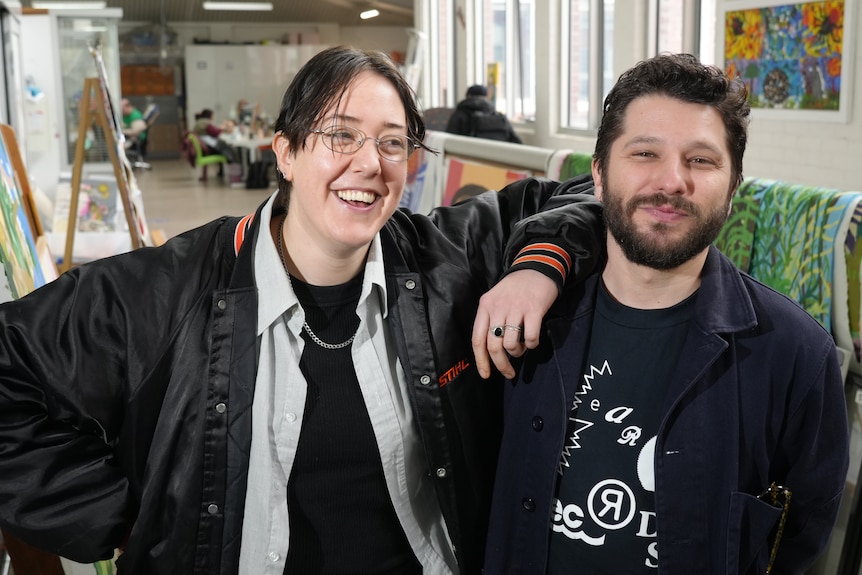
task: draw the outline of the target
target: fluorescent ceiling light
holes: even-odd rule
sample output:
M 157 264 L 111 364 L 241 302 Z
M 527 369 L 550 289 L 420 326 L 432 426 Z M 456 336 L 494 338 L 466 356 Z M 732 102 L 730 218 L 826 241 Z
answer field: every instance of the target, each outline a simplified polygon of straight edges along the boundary
M 220 10 L 243 11 L 273 11 L 273 2 L 232 2 L 210 1 L 206 1 L 202 3 L 205 10 Z
M 100 10 L 106 8 L 106 1 L 32 1 L 32 8 L 39 9 L 54 9 L 87 10 Z
M 363 19 L 368 19 L 376 17 L 380 14 L 379 10 L 375 9 L 371 9 L 363 11 L 360 14 L 360 18 Z

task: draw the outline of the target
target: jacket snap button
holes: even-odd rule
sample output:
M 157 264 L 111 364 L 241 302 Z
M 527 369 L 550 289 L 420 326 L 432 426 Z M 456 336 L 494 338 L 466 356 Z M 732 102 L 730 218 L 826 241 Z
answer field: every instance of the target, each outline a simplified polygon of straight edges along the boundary
M 416 286 L 416 284 L 414 280 L 407 280 L 405 284 L 405 287 L 409 290 L 413 290 Z
M 421 376 L 420 381 L 421 384 L 426 386 L 430 384 L 431 380 L 430 376 L 426 375 L 422 375 L 424 376 Z
M 271 562 L 275 562 L 279 561 L 280 557 L 278 553 L 273 551 L 268 554 L 268 558 Z
M 542 430 L 543 428 L 543 421 L 542 417 L 536 416 L 532 418 L 532 428 L 537 432 Z
M 439 478 L 445 478 L 447 474 L 447 472 L 445 468 L 442 467 L 437 469 L 436 473 Z
M 210 504 L 207 508 L 208 513 L 212 515 L 214 515 L 218 513 L 219 509 L 218 505 L 214 504 Z
M 217 304 L 218 308 L 223 311 L 224 310 L 226 309 L 227 305 L 226 301 L 224 299 L 220 299 Z
M 221 402 L 215 405 L 215 409 L 217 413 L 222 414 L 226 412 L 226 404 Z
M 524 498 L 522 501 L 522 505 L 525 510 L 529 512 L 531 512 L 535 511 L 535 503 L 533 499 L 531 498 Z

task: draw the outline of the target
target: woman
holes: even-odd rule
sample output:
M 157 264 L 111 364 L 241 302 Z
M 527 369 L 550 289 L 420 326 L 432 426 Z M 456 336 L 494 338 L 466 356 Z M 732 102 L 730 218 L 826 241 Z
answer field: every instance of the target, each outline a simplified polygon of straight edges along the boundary
M 119 573 L 479 573 L 500 427 L 501 382 L 484 382 L 471 357 L 471 326 L 481 297 L 503 272 L 503 248 L 558 236 L 575 260 L 545 242 L 524 251 L 498 293 L 530 294 L 515 301 L 488 294 L 482 317 L 493 326 L 487 338 L 497 359 L 502 346 L 516 354 L 537 340 L 540 317 L 555 296 L 568 265 L 580 276 L 590 271 L 600 251 L 598 203 L 587 195 L 543 196 L 530 182 L 422 217 L 396 210 L 406 178 L 406 160 L 425 132 L 411 89 L 386 57 L 339 46 L 320 53 L 305 65 L 285 93 L 273 143 L 279 171 L 279 189 L 252 217 L 221 219 L 181 235 L 159 249 L 146 249 L 77 268 L 27 298 L 0 307 L 0 467 L 0 523 L 26 540 L 83 562 L 106 556 L 126 540 Z M 515 226 L 524 215 L 562 204 L 568 205 Z

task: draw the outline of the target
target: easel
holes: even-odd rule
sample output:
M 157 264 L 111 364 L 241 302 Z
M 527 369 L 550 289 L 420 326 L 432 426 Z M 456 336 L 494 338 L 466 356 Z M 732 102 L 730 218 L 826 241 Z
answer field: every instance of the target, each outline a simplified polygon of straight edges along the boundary
M 131 200 L 130 179 L 131 168 L 124 154 L 120 157 L 122 142 L 113 119 L 108 119 L 107 96 L 98 78 L 85 78 L 84 88 L 80 104 L 80 115 L 74 162 L 72 173 L 71 193 L 65 250 L 60 272 L 65 272 L 73 266 L 72 259 L 74 240 L 78 222 L 78 205 L 85 154 L 85 142 L 88 129 L 92 126 L 94 121 L 98 122 L 107 140 L 109 154 L 126 217 L 127 224 L 131 238 L 131 246 L 133 250 L 141 247 L 145 244 L 138 216 Z M 101 97 L 93 99 L 94 89 Z

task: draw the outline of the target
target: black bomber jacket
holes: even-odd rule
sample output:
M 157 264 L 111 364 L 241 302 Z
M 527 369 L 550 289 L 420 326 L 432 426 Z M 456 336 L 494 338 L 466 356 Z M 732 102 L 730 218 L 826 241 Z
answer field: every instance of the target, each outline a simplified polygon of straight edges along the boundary
M 237 571 L 251 436 L 251 409 L 257 365 L 257 300 L 252 255 L 260 217 L 225 217 L 175 237 L 159 248 L 145 248 L 77 267 L 20 300 L 0 307 L 0 526 L 36 546 L 83 563 L 111 557 L 118 546 L 125 549 L 118 562 L 120 574 L 233 574 Z M 562 283 L 565 274 L 536 262 L 548 261 L 545 256 L 531 257 L 531 246 L 548 242 L 564 247 L 570 256 L 563 266 L 573 280 L 590 274 L 603 252 L 600 208 L 587 178 L 563 184 L 532 178 L 453 207 L 437 208 L 428 217 L 398 210 L 380 231 L 386 269 L 389 323 L 410 388 L 412 407 L 462 574 L 480 572 L 501 429 L 501 375 L 481 380 L 473 363 L 470 336 L 479 298 L 502 276 L 506 262 L 519 261 L 514 267 L 538 267 Z

